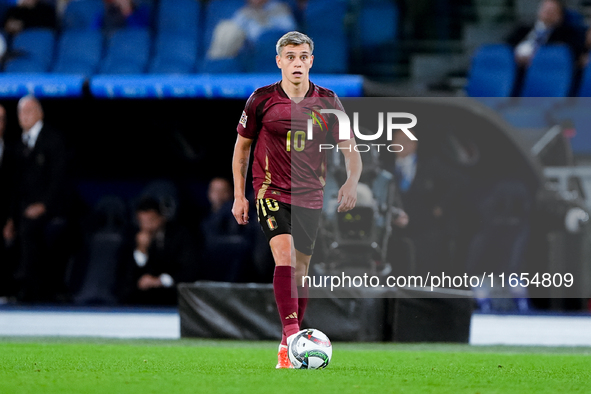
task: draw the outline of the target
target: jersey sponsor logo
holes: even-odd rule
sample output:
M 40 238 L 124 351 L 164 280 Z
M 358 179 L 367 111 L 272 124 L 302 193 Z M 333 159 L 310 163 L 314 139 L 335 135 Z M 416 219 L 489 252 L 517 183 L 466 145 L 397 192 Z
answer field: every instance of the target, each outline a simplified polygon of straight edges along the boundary
M 247 120 L 248 116 L 247 116 L 245 111 L 243 111 L 239 122 L 244 128 L 246 128 Z

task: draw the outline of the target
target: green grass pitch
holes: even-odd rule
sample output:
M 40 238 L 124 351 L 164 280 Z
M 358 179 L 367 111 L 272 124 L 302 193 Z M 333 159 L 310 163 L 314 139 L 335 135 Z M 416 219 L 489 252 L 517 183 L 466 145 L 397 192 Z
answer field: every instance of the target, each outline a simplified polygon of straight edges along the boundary
M 216 341 L 210 340 L 135 340 L 48 338 L 0 338 L 0 393 L 99 393 L 103 394 L 130 393 L 328 393 L 551 393 L 591 392 L 591 348 L 511 347 L 497 346 L 491 347 L 443 344 L 369 344 L 333 343 L 333 360 L 325 370 L 275 370 L 277 342 Z

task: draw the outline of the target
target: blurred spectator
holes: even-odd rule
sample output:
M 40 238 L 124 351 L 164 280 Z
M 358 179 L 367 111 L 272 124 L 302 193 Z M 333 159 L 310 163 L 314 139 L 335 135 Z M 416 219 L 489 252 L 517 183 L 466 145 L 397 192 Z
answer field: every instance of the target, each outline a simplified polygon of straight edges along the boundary
M 118 289 L 119 297 L 122 303 L 129 304 L 156 305 L 175 305 L 177 301 L 176 290 L 176 284 L 183 282 L 190 282 L 195 280 L 196 264 L 196 252 L 193 241 L 188 230 L 173 221 L 169 221 L 163 213 L 160 202 L 153 197 L 144 197 L 139 203 L 136 209 L 136 217 L 138 225 L 137 231 L 131 238 L 129 243 L 134 245 L 129 247 L 121 262 Z
M 523 272 L 524 255 L 530 236 L 530 229 L 531 215 L 534 199 L 532 194 L 523 181 L 516 179 L 500 179 L 484 185 L 480 187 L 480 191 L 474 198 L 476 205 L 476 227 L 467 253 L 467 274 L 472 275 L 481 275 L 485 272 L 505 273 L 507 279 L 510 274 Z M 507 284 L 495 283 L 494 288 L 507 288 L 513 297 L 516 309 L 521 312 L 525 312 L 530 309 L 527 288 L 519 286 L 511 286 Z M 474 289 L 475 296 L 480 310 L 484 312 L 490 312 L 496 309 L 491 299 L 492 288 L 484 285 Z
M 245 44 L 254 43 L 263 33 L 273 30 L 277 30 L 284 33 L 296 29 L 296 20 L 289 6 L 282 2 L 275 0 L 248 0 L 248 4 L 241 8 L 229 19 L 225 19 L 219 22 L 214 31 L 212 39 L 207 55 L 211 59 L 232 58 L 238 55 L 238 54 Z
M 403 239 L 410 240 L 409 270 L 422 272 L 442 270 L 447 272 L 451 270 L 451 247 L 455 234 L 453 227 L 457 220 L 457 200 L 465 182 L 464 176 L 456 169 L 435 156 L 429 156 L 427 151 L 419 150 L 419 142 L 411 139 L 400 129 L 393 134 L 392 143 L 401 145 L 404 149 L 395 154 L 395 161 L 384 164 L 384 168 L 393 173 L 397 184 L 398 197 L 395 205 L 400 209 L 393 219 L 394 231 L 390 241 L 396 243 Z M 388 250 L 398 254 L 400 247 L 390 246 Z M 388 259 L 394 263 L 399 256 L 393 256 Z M 415 136 L 420 139 L 420 133 L 411 130 Z
M 9 207 L 11 199 L 9 194 L 13 191 L 12 180 L 12 175 L 9 168 L 10 164 L 9 150 L 4 136 L 6 125 L 6 111 L 4 106 L 0 105 L 0 223 L 3 225 L 7 221 L 9 213 Z M 10 278 L 14 269 L 12 259 L 9 258 L 9 247 L 13 244 L 4 241 L 4 236 L 0 241 L 0 296 L 4 296 L 11 295 L 13 291 Z
M 514 47 L 515 60 L 519 67 L 513 95 L 518 96 L 522 87 L 525 70 L 530 64 L 538 48 L 546 44 L 565 44 L 569 46 L 573 54 L 573 58 L 578 65 L 584 63 L 584 37 L 577 29 L 577 27 L 565 22 L 565 6 L 561 0 L 542 0 L 539 4 L 537 15 L 537 19 L 533 25 L 524 24 L 518 25 L 506 39 L 507 43 Z
M 246 267 L 251 265 L 254 245 L 253 236 L 254 236 L 253 225 L 243 226 L 238 225 L 231 211 L 233 200 L 233 189 L 231 183 L 223 178 L 215 178 L 210 181 L 208 189 L 208 199 L 210 203 L 210 209 L 208 214 L 202 222 L 201 229 L 204 239 L 204 248 L 202 269 L 203 279 L 230 282 L 241 282 L 247 271 Z
M 10 35 L 15 35 L 28 28 L 37 27 L 56 28 L 56 12 L 54 6 L 40 0 L 18 0 L 17 4 L 8 10 L 3 23 L 4 31 Z
M 103 0 L 105 7 L 105 13 L 97 23 L 99 28 L 101 28 L 107 35 L 111 34 L 117 30 L 123 28 L 145 28 L 150 26 L 150 14 L 151 10 L 148 4 L 141 1 L 133 0 Z
M 62 136 L 44 123 L 44 113 L 40 103 L 34 96 L 25 96 L 18 102 L 18 118 L 22 131 L 22 139 L 18 142 L 15 153 L 15 184 L 13 202 L 3 233 L 6 242 L 12 242 L 17 238 L 20 245 L 20 261 L 14 276 L 19 290 L 17 296 L 20 301 L 27 302 L 53 300 L 63 283 L 63 267 L 59 265 L 52 254 L 52 248 L 63 233 L 63 226 L 66 205 L 64 191 L 67 185 L 66 160 L 66 150 Z
M 4 106 L 0 105 L 0 223 L 5 223 L 8 217 L 8 208 L 9 200 L 8 193 L 12 188 L 7 184 L 8 180 L 7 166 L 8 154 L 7 150 L 8 148 L 5 141 L 4 135 L 6 127 L 6 111 Z
M 571 49 L 576 59 L 582 54 L 584 47 L 580 34 L 570 25 L 565 23 L 565 9 L 563 3 L 559 0 L 542 0 L 539 4 L 537 19 L 533 26 L 529 25 L 518 25 L 506 40 L 515 48 L 515 59 L 520 66 L 527 67 L 530 63 L 538 48 L 544 44 L 555 43 L 563 43 L 568 45 Z

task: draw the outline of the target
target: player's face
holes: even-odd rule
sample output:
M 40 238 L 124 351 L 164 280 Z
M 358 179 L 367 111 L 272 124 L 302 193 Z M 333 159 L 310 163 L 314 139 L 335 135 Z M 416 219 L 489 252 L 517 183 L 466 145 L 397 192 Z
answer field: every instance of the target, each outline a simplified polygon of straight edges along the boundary
M 308 80 L 309 71 L 312 66 L 314 57 L 311 53 L 310 48 L 308 44 L 302 44 L 300 45 L 288 45 L 283 48 L 280 55 L 276 56 L 277 65 L 282 71 L 282 78 L 294 84 L 298 84 Z

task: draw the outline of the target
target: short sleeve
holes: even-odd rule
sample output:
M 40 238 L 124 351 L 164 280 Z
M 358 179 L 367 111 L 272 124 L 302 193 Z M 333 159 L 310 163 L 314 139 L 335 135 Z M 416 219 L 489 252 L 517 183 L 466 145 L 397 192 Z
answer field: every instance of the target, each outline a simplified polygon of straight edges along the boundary
M 242 136 L 249 139 L 254 139 L 258 133 L 259 129 L 258 124 L 256 117 L 256 97 L 254 92 L 249 98 L 241 115 L 237 128 L 237 132 Z

